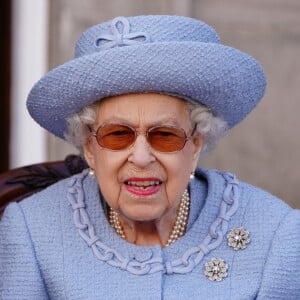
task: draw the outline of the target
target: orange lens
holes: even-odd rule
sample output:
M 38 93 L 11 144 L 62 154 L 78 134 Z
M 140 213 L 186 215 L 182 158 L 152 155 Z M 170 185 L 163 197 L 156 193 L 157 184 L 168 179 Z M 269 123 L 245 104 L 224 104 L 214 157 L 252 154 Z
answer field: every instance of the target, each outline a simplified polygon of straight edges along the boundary
M 186 142 L 186 135 L 184 131 L 184 130 L 173 127 L 155 127 L 151 129 L 150 129 L 147 134 L 149 144 L 150 142 L 151 147 L 158 151 L 163 152 L 173 152 L 181 150 L 184 146 Z
M 101 127 L 97 130 L 96 136 L 98 144 L 103 147 L 106 148 L 113 150 L 120 150 L 128 148 L 128 147 L 134 143 L 136 134 L 134 130 L 127 126 L 115 124 L 108 124 L 110 125 L 105 125 Z

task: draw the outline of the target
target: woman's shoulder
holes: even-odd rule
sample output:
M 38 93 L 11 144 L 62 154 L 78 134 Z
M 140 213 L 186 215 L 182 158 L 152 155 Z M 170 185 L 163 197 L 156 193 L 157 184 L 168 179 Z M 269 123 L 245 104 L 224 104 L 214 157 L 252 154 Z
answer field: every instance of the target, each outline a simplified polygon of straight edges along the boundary
M 207 178 L 208 185 L 208 189 L 213 190 L 214 194 L 218 194 L 221 202 L 224 198 L 226 188 L 229 184 L 233 186 L 231 193 L 234 193 L 236 209 L 234 214 L 230 217 L 230 227 L 243 227 L 259 236 L 263 239 L 267 237 L 272 238 L 280 226 L 281 227 L 286 227 L 293 231 L 297 230 L 300 235 L 300 210 L 294 209 L 281 199 L 262 189 L 241 181 L 234 175 L 230 173 L 213 170 L 201 170 L 203 176 Z
M 34 208 L 34 209 L 38 208 L 43 209 L 49 209 L 53 207 L 58 205 L 61 200 L 66 198 L 66 195 L 68 187 L 68 183 L 71 179 L 74 176 L 64 179 L 61 180 L 49 186 L 42 190 L 37 192 L 26 198 L 20 201 L 19 204 L 22 209 L 30 209 Z
M 26 198 L 17 203 L 13 202 L 8 205 L 4 212 L 4 216 L 10 213 L 14 214 L 16 210 L 20 210 L 25 217 L 28 218 L 34 217 L 35 218 L 44 218 L 44 216 L 49 216 L 54 217 L 55 215 L 59 215 L 60 210 L 65 207 L 68 202 L 68 192 L 70 188 L 70 183 L 72 184 L 76 176 L 79 176 L 85 172 L 84 170 L 83 172 L 61 180 L 53 184 L 42 190 L 37 192 Z
M 275 195 L 263 189 L 242 181 L 239 181 L 240 193 L 240 206 L 246 211 L 246 215 L 250 215 L 258 221 L 262 218 L 266 224 L 267 223 L 280 222 L 288 216 L 290 220 L 293 218 L 298 218 L 300 221 L 300 210 L 294 209 L 286 202 Z
M 244 207 L 248 210 L 254 209 L 257 213 L 262 212 L 266 210 L 276 211 L 281 215 L 289 212 L 293 210 L 286 202 L 275 195 L 261 188 L 248 183 L 241 180 L 234 174 L 229 172 L 225 172 L 211 169 L 200 169 L 202 173 L 207 179 L 209 184 L 211 185 L 210 188 L 215 189 L 215 186 L 221 186 L 223 190 L 228 183 L 228 178 L 232 178 L 239 194 L 239 206 Z

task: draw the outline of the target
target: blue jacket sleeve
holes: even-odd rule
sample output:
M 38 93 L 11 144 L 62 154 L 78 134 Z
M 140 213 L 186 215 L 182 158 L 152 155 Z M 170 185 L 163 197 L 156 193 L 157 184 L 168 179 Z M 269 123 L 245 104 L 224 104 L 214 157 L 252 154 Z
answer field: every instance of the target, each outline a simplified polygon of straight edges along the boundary
M 261 299 L 284 300 L 282 299 L 296 300 L 300 300 L 300 211 L 296 210 L 291 210 L 284 218 L 277 229 L 273 240 L 271 246 L 264 270 L 261 287 L 257 299 Z
M 14 203 L 7 207 L 1 220 L 0 225 L 0 299 L 12 300 L 19 299 L 36 299 L 43 300 L 48 298 L 39 269 L 31 239 L 27 228 L 25 219 L 21 209 L 18 204 Z

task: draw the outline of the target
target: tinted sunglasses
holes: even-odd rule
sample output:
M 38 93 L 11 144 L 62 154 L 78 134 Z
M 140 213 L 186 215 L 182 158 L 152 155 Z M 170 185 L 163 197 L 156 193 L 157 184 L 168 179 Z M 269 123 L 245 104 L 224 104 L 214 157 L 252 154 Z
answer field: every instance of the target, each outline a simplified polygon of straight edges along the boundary
M 123 150 L 128 148 L 132 146 L 137 138 L 138 134 L 145 134 L 147 141 L 153 149 L 162 152 L 175 152 L 181 150 L 185 145 L 187 141 L 191 139 L 196 128 L 196 125 L 190 137 L 188 137 L 183 129 L 170 126 L 158 126 L 149 128 L 146 132 L 138 132 L 133 128 L 127 125 L 119 124 L 104 124 L 99 127 L 96 132 L 92 132 L 92 135 L 96 137 L 97 143 L 102 147 L 111 150 Z

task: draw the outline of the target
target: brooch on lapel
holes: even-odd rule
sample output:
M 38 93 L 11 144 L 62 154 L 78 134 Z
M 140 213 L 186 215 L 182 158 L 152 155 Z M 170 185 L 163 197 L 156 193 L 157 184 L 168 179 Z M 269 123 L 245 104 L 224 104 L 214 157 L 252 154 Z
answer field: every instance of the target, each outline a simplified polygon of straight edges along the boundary
M 235 250 L 241 250 L 246 248 L 248 243 L 250 242 L 249 233 L 250 232 L 246 230 L 242 227 L 232 228 L 231 230 L 227 235 L 227 244 Z
M 228 266 L 223 259 L 217 258 L 212 258 L 210 261 L 205 264 L 205 269 L 204 273 L 209 280 L 214 281 L 220 281 L 224 279 L 228 275 L 227 270 L 228 270 Z

